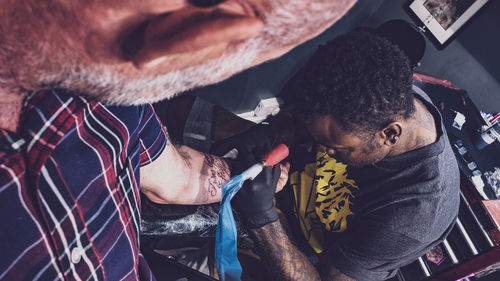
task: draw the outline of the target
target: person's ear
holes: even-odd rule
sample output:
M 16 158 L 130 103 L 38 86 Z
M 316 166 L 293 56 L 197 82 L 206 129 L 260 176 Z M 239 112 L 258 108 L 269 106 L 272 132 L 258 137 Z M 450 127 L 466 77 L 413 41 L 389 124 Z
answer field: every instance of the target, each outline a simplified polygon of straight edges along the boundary
M 392 122 L 386 126 L 381 130 L 377 133 L 377 135 L 380 140 L 384 145 L 391 146 L 397 144 L 401 135 L 402 131 L 402 124 L 399 122 Z
M 124 49 L 124 56 L 128 56 L 137 68 L 148 68 L 156 65 L 171 55 L 188 54 L 208 48 L 223 48 L 230 43 L 247 39 L 257 36 L 262 29 L 263 24 L 255 15 L 252 10 L 242 6 L 236 0 L 222 3 L 214 7 L 208 8 L 201 8 L 192 6 L 170 13 L 157 16 L 137 29 L 138 34 L 130 35 L 136 38 L 142 36 L 142 42 L 134 49 L 130 50 Z

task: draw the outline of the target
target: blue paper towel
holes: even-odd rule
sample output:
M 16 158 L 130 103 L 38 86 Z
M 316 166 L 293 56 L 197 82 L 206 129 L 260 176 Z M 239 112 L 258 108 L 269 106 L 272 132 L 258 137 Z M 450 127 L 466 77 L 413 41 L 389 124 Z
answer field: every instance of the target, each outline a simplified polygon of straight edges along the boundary
M 221 204 L 220 208 L 216 233 L 215 256 L 217 268 L 220 280 L 225 281 L 240 281 L 242 269 L 237 257 L 237 231 L 230 202 L 233 197 L 240 189 L 246 179 L 243 175 L 239 175 L 230 179 L 228 183 L 223 187 Z

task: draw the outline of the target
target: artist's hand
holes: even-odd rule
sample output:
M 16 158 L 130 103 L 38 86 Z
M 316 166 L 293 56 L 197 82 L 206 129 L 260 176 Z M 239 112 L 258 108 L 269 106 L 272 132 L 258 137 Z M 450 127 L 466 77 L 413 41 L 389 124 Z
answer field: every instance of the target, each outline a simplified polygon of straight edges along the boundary
M 281 173 L 280 164 L 273 167 L 265 167 L 263 171 L 253 180 L 247 180 L 243 186 L 233 199 L 234 205 L 243 219 L 245 225 L 249 228 L 258 228 L 262 226 L 275 221 L 278 220 L 278 216 L 273 200 L 277 184 Z
M 275 208 L 273 200 L 275 192 L 279 192 L 284 186 L 288 180 L 289 163 L 284 164 L 278 164 L 273 167 L 265 167 L 261 173 L 253 180 L 248 180 L 237 194 L 233 200 L 235 206 L 241 215 L 246 226 L 250 228 L 257 228 L 277 220 L 278 216 Z M 259 161 L 262 156 L 254 157 L 252 152 L 251 155 L 246 157 L 242 155 L 238 158 L 245 158 L 250 163 L 255 163 Z

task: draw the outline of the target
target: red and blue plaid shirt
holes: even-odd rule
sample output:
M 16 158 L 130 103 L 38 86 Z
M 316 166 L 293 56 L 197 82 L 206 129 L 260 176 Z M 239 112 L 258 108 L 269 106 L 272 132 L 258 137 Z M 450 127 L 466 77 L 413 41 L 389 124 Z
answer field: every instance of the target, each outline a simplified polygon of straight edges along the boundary
M 20 128 L 16 134 L 0 129 L 0 221 L 2 225 L 0 233 L 0 280 L 150 280 L 154 278 L 139 249 L 140 217 L 139 172 L 140 166 L 148 164 L 158 156 L 166 145 L 166 136 L 152 106 L 109 106 L 63 91 L 44 91 L 29 97 L 24 106 L 21 118 Z

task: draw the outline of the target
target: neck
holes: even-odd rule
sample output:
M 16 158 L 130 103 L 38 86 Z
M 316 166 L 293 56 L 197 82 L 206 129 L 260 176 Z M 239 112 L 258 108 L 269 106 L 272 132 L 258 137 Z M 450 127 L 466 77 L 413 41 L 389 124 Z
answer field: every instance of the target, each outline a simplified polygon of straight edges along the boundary
M 415 98 L 414 103 L 416 109 L 414 115 L 411 119 L 404 121 L 406 130 L 401 136 L 400 141 L 393 148 L 389 154 L 389 156 L 394 156 L 420 148 L 431 144 L 437 141 L 438 134 L 437 133 L 435 121 L 433 115 L 428 110 L 424 103 Z
M 414 150 L 431 144 L 437 141 L 438 134 L 436 128 L 435 120 L 433 116 L 429 111 L 423 102 L 415 98 L 414 102 L 416 110 L 414 116 L 410 122 L 410 130 L 412 131 L 407 134 L 407 147 L 408 151 Z
M 21 113 L 23 98 L 24 96 L 20 95 L 10 94 L 5 93 L 0 88 L 0 128 L 13 132 L 16 132 L 18 128 Z

